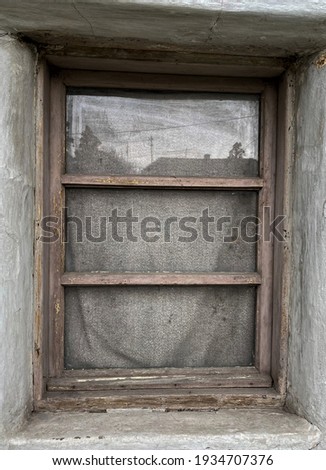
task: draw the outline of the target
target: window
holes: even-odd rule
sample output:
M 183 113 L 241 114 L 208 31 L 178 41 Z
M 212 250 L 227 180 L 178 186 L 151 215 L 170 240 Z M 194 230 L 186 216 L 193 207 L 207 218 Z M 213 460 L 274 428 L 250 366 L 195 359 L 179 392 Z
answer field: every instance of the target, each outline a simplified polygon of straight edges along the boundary
M 63 71 L 53 73 L 50 81 L 49 120 L 49 169 L 44 168 L 51 195 L 43 205 L 42 230 L 47 243 L 42 255 L 46 267 L 43 295 L 49 294 L 42 330 L 43 358 L 35 377 L 40 389 L 38 407 L 105 409 L 109 407 L 132 406 L 179 408 L 212 408 L 227 404 L 275 403 L 281 398 L 272 388 L 272 322 L 273 236 L 269 232 L 274 212 L 274 189 L 277 93 L 274 83 L 257 79 L 223 79 L 216 77 Z

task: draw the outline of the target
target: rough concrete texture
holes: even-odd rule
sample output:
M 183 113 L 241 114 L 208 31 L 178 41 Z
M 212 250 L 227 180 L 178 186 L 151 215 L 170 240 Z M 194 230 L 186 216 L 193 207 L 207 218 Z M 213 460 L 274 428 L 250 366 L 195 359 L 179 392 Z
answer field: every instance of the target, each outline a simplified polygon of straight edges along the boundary
M 33 288 L 33 202 L 34 146 L 34 121 L 33 117 L 34 101 L 34 73 L 35 63 L 33 54 L 27 47 L 12 39 L 1 37 L 0 42 L 0 75 L 1 79 L 0 98 L 0 243 L 1 250 L 0 263 L 0 349 L 1 366 L 0 371 L 0 435 L 12 432 L 21 424 L 31 408 L 32 390 L 32 334 L 33 314 L 32 310 Z
M 7 442 L 7 448 L 14 449 L 174 449 L 312 449 L 319 443 L 320 433 L 315 427 L 303 419 L 282 411 L 250 410 L 223 410 L 205 413 L 195 412 L 165 412 L 145 410 L 116 410 L 99 414 L 89 413 L 42 413 L 34 415 L 25 430 Z
M 319 426 L 326 432 L 326 318 L 325 314 L 326 296 L 326 156 L 326 91 L 325 84 L 326 78 L 325 55 L 309 60 L 300 67 L 297 77 L 297 91 L 296 122 L 297 126 L 296 149 L 293 188 L 293 260 L 292 293 L 290 318 L 289 363 L 288 379 L 289 385 L 288 406 Z M 326 449 L 326 438 L 322 447 Z
M 63 1 L 27 0 L 20 2 L 9 0 L 0 0 L 0 27 L 8 31 L 26 33 L 31 36 L 35 33 L 45 41 L 54 35 L 73 37 L 108 38 L 112 41 L 127 40 L 137 46 L 139 42 L 144 41 L 183 46 L 193 46 L 228 54 L 286 56 L 295 54 L 310 53 L 320 50 L 326 46 L 326 0 L 320 0 L 281 0 L 277 1 L 219 0 L 103 0 Z
M 145 40 L 214 50 L 229 54 L 287 56 L 294 53 L 307 53 L 326 47 L 326 0 L 280 1 L 276 2 L 236 0 L 226 2 L 192 1 L 127 1 L 30 1 L 16 2 L 0 0 L 0 27 L 11 32 L 23 31 L 56 34 L 122 39 L 130 39 L 135 44 Z M 23 421 L 31 406 L 32 305 L 33 185 L 34 124 L 33 120 L 34 60 L 32 53 L 16 41 L 0 37 L 0 219 L 0 272 L 1 280 L 0 303 L 0 434 L 13 433 Z M 297 91 L 297 130 L 296 165 L 294 175 L 293 284 L 290 317 L 289 372 L 288 406 L 326 431 L 326 327 L 324 307 L 326 303 L 325 279 L 326 275 L 326 159 L 325 96 L 326 58 L 322 56 L 303 65 L 298 74 Z M 312 448 L 318 444 L 320 436 L 316 428 L 298 417 L 274 411 L 221 410 L 216 414 L 199 413 L 161 414 L 130 411 L 128 420 L 121 414 L 42 414 L 35 416 L 25 431 L 1 445 L 13 448 L 112 448 L 148 447 L 165 448 L 173 446 L 177 448 Z M 319 447 L 326 449 L 325 437 Z

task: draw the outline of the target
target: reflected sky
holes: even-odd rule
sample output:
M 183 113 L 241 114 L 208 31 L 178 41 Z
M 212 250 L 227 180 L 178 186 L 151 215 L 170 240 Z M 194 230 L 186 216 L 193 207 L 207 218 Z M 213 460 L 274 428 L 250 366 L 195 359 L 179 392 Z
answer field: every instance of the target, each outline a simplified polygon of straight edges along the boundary
M 257 96 L 249 95 L 237 95 L 210 93 L 185 93 L 129 91 L 113 90 L 102 92 L 87 90 L 72 90 L 67 99 L 67 128 L 68 132 L 67 159 L 77 159 L 76 152 L 80 144 L 80 138 L 87 125 L 101 142 L 99 149 L 107 152 L 114 151 L 117 156 L 132 164 L 137 174 L 150 164 L 161 158 L 201 159 L 208 154 L 211 159 L 227 158 L 235 142 L 241 142 L 244 152 L 242 158 L 258 159 L 259 100 Z

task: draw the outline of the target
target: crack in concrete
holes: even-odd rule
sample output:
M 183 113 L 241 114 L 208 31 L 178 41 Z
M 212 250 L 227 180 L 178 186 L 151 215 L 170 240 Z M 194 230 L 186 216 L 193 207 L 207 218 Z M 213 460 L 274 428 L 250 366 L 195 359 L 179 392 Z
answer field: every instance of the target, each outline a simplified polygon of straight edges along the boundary
M 222 0 L 221 3 L 221 8 L 216 18 L 213 22 L 209 29 L 209 33 L 207 39 L 206 38 L 206 43 L 212 41 L 215 31 L 215 29 L 217 25 L 220 21 L 222 16 L 224 3 L 224 0 Z
M 74 8 L 81 18 L 86 21 L 89 26 L 91 30 L 92 35 L 95 37 L 95 33 L 92 25 L 90 21 L 81 13 L 77 7 L 77 6 L 73 0 L 72 4 Z
M 18 244 L 19 242 L 18 238 L 16 234 L 11 232 L 6 229 L 4 231 L 6 235 L 16 243 Z

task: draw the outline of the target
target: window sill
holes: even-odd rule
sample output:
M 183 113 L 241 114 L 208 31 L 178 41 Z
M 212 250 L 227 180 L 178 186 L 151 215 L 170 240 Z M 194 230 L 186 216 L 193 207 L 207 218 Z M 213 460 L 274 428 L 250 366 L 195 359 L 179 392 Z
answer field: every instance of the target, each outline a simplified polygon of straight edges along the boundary
M 274 449 L 311 449 L 317 446 L 321 439 L 320 431 L 304 419 L 281 410 L 257 409 L 222 409 L 211 412 L 170 412 L 136 409 L 132 410 L 112 410 L 102 413 L 77 412 L 73 413 L 52 412 L 35 413 L 24 430 L 9 439 L 1 445 L 9 449 L 109 449 L 113 450 L 124 449 L 234 449 Z

